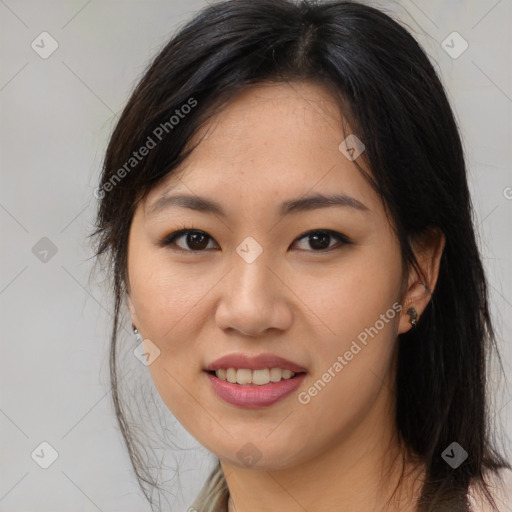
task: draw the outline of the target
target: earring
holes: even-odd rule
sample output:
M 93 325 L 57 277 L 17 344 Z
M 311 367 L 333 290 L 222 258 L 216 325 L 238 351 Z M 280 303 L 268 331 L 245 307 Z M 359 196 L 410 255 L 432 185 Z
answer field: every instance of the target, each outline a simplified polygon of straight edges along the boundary
M 407 310 L 407 314 L 409 315 L 411 319 L 411 324 L 414 326 L 412 327 L 416 327 L 418 318 L 418 315 L 414 307 L 412 307 Z
M 142 337 L 138 331 L 134 324 L 132 324 L 132 328 L 135 336 L 138 343 L 142 343 Z

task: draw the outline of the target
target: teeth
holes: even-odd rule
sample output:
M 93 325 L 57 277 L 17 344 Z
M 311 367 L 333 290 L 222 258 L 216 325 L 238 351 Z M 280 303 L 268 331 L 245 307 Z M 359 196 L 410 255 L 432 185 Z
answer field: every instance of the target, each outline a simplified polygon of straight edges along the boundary
M 261 369 L 257 370 L 253 370 L 252 373 L 252 378 L 251 380 L 252 384 L 258 385 L 262 385 L 266 384 L 270 382 L 270 370 L 268 369 Z
M 255 385 L 264 385 L 273 382 L 278 382 L 283 379 L 286 380 L 291 378 L 296 374 L 290 370 L 277 368 L 252 370 L 250 369 L 241 369 L 229 368 L 227 369 L 219 369 L 215 371 L 217 377 L 228 382 L 246 385 L 250 384 Z
M 252 371 L 248 369 L 240 369 L 236 371 L 236 382 L 239 384 L 250 384 L 252 381 Z
M 236 383 L 236 370 L 232 368 L 230 368 L 226 370 L 226 380 L 231 383 Z

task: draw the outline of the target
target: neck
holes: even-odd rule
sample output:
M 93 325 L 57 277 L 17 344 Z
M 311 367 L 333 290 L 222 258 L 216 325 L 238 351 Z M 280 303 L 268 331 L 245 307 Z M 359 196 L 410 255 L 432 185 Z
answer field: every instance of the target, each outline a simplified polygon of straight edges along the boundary
M 220 461 L 226 479 L 232 501 L 231 508 L 237 512 L 259 512 L 263 510 L 285 510 L 291 512 L 316 512 L 334 510 L 355 512 L 380 511 L 409 511 L 413 509 L 421 492 L 424 468 L 407 459 L 406 452 L 397 439 L 394 421 L 394 411 L 389 394 L 382 391 L 363 421 L 346 434 L 333 441 L 317 456 L 292 467 L 263 469 L 243 468 L 228 461 Z M 385 410 L 389 411 L 387 421 L 383 421 Z

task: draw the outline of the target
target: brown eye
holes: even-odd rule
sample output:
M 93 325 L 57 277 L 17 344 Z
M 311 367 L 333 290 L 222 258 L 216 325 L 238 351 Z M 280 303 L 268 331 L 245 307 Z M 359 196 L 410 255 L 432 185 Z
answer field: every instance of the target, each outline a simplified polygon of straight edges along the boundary
M 201 231 L 195 230 L 180 230 L 169 235 L 161 244 L 165 246 L 175 245 L 180 249 L 187 251 L 193 251 L 198 252 L 202 251 L 208 247 L 208 242 L 212 240 L 210 236 Z M 180 243 L 176 242 L 181 239 L 185 240 Z
M 335 246 L 337 245 L 331 246 L 333 239 L 338 242 L 338 246 L 351 243 L 346 236 L 334 231 L 328 230 L 317 230 L 306 233 L 297 239 L 297 241 L 306 239 L 309 246 L 314 252 L 329 251 L 337 247 Z

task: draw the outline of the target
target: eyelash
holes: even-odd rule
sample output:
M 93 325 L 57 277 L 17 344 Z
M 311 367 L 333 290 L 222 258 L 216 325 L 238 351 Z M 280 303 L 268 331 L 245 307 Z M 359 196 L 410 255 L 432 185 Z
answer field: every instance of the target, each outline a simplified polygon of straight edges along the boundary
M 327 229 L 319 229 L 315 230 L 311 230 L 304 233 L 294 240 L 294 243 L 308 237 L 308 235 L 320 234 L 324 234 L 336 239 L 342 245 L 337 247 L 336 246 L 326 249 L 306 251 L 308 252 L 321 253 L 327 253 L 340 248 L 344 245 L 348 245 L 352 243 L 346 236 L 341 233 Z M 193 233 L 206 235 L 211 241 L 213 238 L 205 232 L 197 229 L 184 227 L 184 228 L 169 234 L 158 243 L 162 247 L 168 247 L 174 244 L 175 241 L 185 235 Z M 180 247 L 172 249 L 180 252 L 195 253 L 201 253 L 206 251 L 207 249 L 198 250 L 184 249 Z

